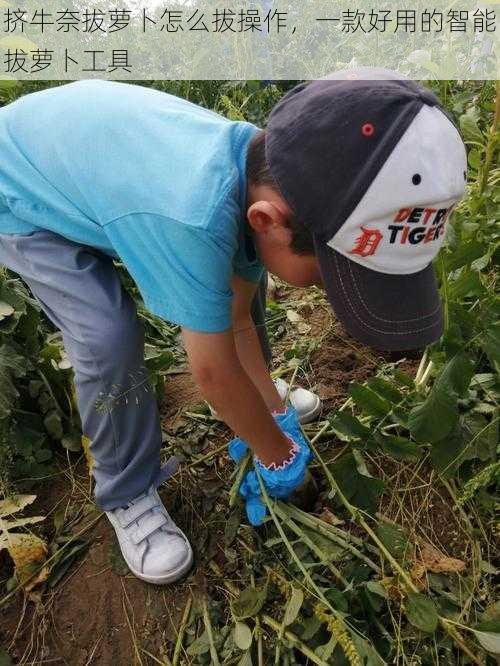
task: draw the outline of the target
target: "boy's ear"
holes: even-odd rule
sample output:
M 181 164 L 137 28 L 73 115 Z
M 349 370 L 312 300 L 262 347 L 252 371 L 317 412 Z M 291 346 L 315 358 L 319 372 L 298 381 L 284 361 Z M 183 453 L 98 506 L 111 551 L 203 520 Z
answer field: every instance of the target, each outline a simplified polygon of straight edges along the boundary
M 265 233 L 277 227 L 286 227 L 287 213 L 275 204 L 265 200 L 261 200 L 252 204 L 247 211 L 247 218 L 250 225 L 254 232 L 259 233 Z

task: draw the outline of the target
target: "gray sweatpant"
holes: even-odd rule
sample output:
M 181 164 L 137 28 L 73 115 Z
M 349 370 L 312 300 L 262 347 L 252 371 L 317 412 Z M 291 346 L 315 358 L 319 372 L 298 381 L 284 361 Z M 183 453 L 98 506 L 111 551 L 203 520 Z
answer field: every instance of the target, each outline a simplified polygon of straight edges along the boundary
M 41 231 L 27 236 L 0 234 L 0 263 L 20 275 L 27 284 L 49 318 L 62 333 L 66 351 L 74 369 L 77 397 L 83 432 L 91 441 L 91 451 L 94 461 L 95 494 L 98 505 L 105 510 L 124 505 L 152 485 L 158 485 L 169 475 L 170 469 L 160 467 L 161 430 L 156 398 L 148 383 L 144 359 L 144 333 L 132 299 L 123 289 L 111 257 L 87 246 L 79 245 L 51 232 Z M 252 310 L 266 361 L 270 363 L 270 351 L 264 323 L 266 276 L 259 288 Z

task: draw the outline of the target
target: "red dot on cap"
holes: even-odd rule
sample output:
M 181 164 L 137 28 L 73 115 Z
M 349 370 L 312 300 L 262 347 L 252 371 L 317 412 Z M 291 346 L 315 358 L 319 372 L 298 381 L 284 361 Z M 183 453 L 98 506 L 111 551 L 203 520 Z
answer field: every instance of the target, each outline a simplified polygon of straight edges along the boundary
M 368 137 L 369 137 L 373 136 L 375 132 L 375 128 L 373 124 L 371 123 L 365 123 L 362 127 L 362 132 L 363 136 Z

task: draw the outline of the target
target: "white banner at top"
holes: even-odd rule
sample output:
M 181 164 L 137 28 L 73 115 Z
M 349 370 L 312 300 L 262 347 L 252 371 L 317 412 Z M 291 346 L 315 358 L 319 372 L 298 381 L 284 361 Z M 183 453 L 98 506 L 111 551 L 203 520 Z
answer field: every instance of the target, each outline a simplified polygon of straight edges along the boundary
M 381 0 L 377 3 L 366 0 L 305 0 L 293 2 L 278 0 L 239 2 L 208 0 L 185 0 L 142 2 L 135 0 L 87 0 L 65 1 L 1 0 L 0 41 L 3 71 L 0 78 L 21 80 L 50 79 L 71 80 L 94 77 L 121 80 L 145 80 L 160 79 L 289 80 L 321 78 L 336 70 L 357 66 L 371 66 L 393 69 L 413 79 L 499 79 L 499 27 L 500 3 L 496 0 L 481 2 L 458 0 Z

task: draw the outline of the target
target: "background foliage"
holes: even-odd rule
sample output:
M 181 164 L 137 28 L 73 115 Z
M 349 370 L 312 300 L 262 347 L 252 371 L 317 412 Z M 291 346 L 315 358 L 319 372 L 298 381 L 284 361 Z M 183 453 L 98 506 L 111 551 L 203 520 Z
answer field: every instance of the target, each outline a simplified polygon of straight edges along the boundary
M 254 543 L 256 557 L 240 569 L 237 597 L 230 610 L 215 605 L 191 610 L 190 619 L 201 627 L 187 649 L 194 663 L 265 663 L 272 663 L 297 663 L 374 664 L 494 663 L 500 651 L 500 607 L 495 602 L 496 552 L 491 550 L 499 531 L 494 519 L 500 481 L 499 438 L 500 307 L 497 295 L 500 191 L 498 162 L 500 99 L 493 83 L 441 82 L 432 85 L 460 127 L 469 151 L 468 194 L 456 212 L 436 267 L 445 306 L 446 330 L 443 339 L 425 351 L 415 378 L 402 371 L 399 363 L 384 363 L 368 381 L 351 384 L 348 402 L 332 413 L 314 437 L 317 459 L 314 475 L 323 504 L 334 518 L 329 521 L 277 502 L 264 535 Z M 0 268 L 0 491 L 24 490 L 50 470 L 54 451 L 80 449 L 80 433 L 70 368 L 59 335 L 41 315 L 36 303 L 16 276 Z M 470 547 L 471 570 L 465 575 L 461 564 L 421 552 L 430 546 L 415 543 L 402 525 L 385 520 L 380 511 L 381 501 L 399 491 L 383 472 L 381 460 L 408 464 L 417 474 L 427 469 L 432 482 L 450 494 L 454 513 L 460 516 Z M 295 82 L 277 84 L 204 82 L 153 82 L 154 87 L 192 100 L 236 120 L 246 119 L 263 127 L 269 110 Z M 134 285 L 121 268 L 124 282 L 134 295 L 147 328 L 148 362 L 157 389 L 171 362 L 181 357 L 176 328 L 152 318 L 143 308 Z M 54 83 L 6 84 L 0 89 L 3 103 Z M 291 367 L 307 364 L 311 347 L 293 347 L 286 356 Z M 241 522 L 241 507 L 234 503 L 228 518 L 228 548 Z M 259 632 L 262 622 L 276 633 L 276 645 L 263 647 Z M 328 437 L 339 443 L 339 454 L 329 461 L 323 442 Z M 281 316 L 279 306 L 271 301 L 268 313 L 271 332 Z

